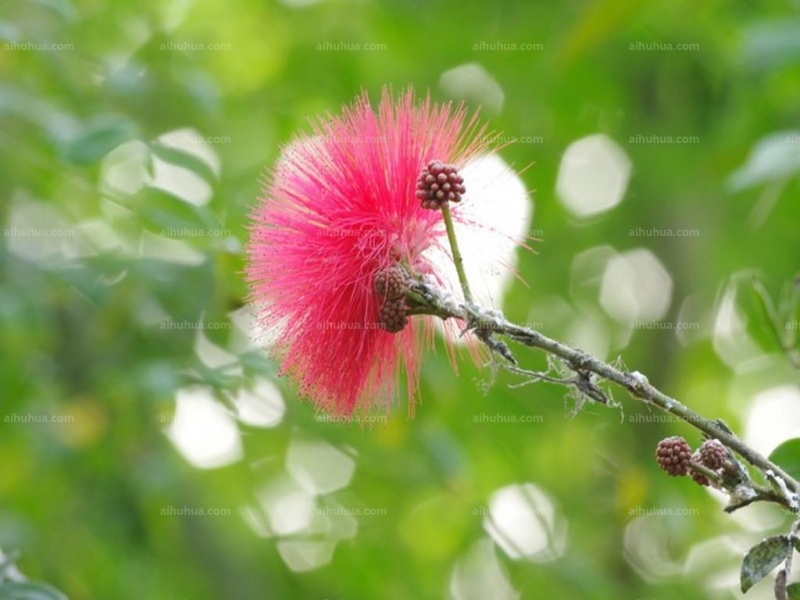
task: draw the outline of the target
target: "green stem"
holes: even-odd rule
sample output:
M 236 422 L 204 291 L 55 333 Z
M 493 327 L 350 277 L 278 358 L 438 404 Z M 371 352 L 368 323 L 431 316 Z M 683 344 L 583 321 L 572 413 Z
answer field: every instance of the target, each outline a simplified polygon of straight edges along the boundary
M 459 249 L 455 233 L 451 212 L 449 206 L 449 202 L 445 201 L 442 205 L 441 209 L 446 228 L 447 234 L 453 257 L 453 259 L 461 286 L 464 294 L 464 298 L 468 306 L 472 306 L 473 302 L 471 293 L 466 275 L 464 269 L 462 256 Z

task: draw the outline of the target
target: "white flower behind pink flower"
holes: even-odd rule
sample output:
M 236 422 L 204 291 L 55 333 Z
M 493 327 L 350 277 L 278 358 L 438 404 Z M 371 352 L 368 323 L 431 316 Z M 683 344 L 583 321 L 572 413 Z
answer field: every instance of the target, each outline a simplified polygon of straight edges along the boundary
M 342 417 L 378 405 L 388 407 L 404 374 L 411 413 L 416 399 L 423 350 L 433 342 L 433 318 L 396 316 L 387 296 L 376 292 L 376 278 L 396 267 L 431 278 L 453 293 L 460 293 L 449 253 L 441 211 L 424 209 L 415 194 L 419 173 L 432 159 L 456 166 L 465 178 L 466 192 L 463 203 L 451 204 L 456 227 L 469 270 L 492 261 L 490 294 L 499 294 L 497 282 L 508 275 L 506 267 L 513 266 L 516 245 L 525 238 L 531 206 L 520 180 L 489 151 L 490 140 L 474 115 L 469 118 L 463 106 L 436 105 L 428 97 L 417 103 L 411 89 L 395 99 L 385 90 L 375 113 L 365 93 L 340 115 L 320 119 L 310 136 L 296 139 L 286 150 L 265 184 L 264 194 L 252 214 L 248 253 L 247 278 L 261 327 L 281 331 L 272 349 L 281 364 L 280 368 L 319 409 Z M 479 293 L 478 300 L 492 299 Z

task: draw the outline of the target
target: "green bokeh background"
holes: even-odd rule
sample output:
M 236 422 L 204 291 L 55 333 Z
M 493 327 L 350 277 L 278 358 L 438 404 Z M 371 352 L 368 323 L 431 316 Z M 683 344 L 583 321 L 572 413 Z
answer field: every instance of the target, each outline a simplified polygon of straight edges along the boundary
M 492 374 L 463 361 L 456 375 L 442 352 L 426 357 L 416 420 L 398 405 L 386 421 L 364 429 L 320 421 L 285 381 L 278 380 L 288 408 L 279 427 L 265 429 L 241 424 L 244 459 L 219 469 L 193 469 L 164 435 L 179 388 L 209 385 L 220 401 L 276 369 L 260 350 L 238 353 L 233 368 L 211 369 L 195 353 L 195 331 L 163 330 L 149 317 L 159 310 L 175 321 L 228 323 L 247 293 L 242 277 L 246 216 L 257 195 L 263 170 L 312 115 L 334 112 L 365 88 L 375 99 L 384 85 L 430 91 L 435 100 L 451 100 L 439 82 L 444 71 L 477 62 L 505 94 L 500 112 L 484 111 L 496 131 L 538 143 L 510 143 L 501 155 L 518 168 L 535 201 L 536 254 L 520 255 L 520 273 L 529 285 L 514 282 L 503 304 L 507 315 L 566 341 L 588 322 L 610 341 L 606 360 L 621 359 L 669 394 L 741 431 L 751 397 L 775 385 L 798 385 L 797 372 L 776 345 L 750 299 L 747 276 L 756 272 L 775 303 L 797 275 L 800 252 L 798 187 L 800 96 L 800 17 L 797 2 L 600 0 L 564 2 L 331 1 L 299 6 L 255 1 L 0 0 L 0 230 L 7 230 L 21 210 L 76 232 L 70 239 L 3 238 L 0 252 L 0 414 L 70 416 L 69 423 L 0 422 L 0 549 L 20 551 L 19 566 L 32 579 L 48 581 L 74 599 L 449 598 L 455 565 L 488 539 L 484 521 L 491 496 L 504 486 L 531 483 L 546 492 L 567 532 L 557 557 L 513 558 L 496 545 L 467 569 L 479 580 L 491 568 L 524 598 L 733 598 L 740 550 L 788 523 L 770 508 L 759 513 L 769 527 L 753 529 L 722 514 L 720 504 L 695 484 L 666 477 L 651 459 L 656 441 L 670 434 L 698 437 L 684 424 L 635 418 L 646 410 L 617 392 L 625 412 L 590 405 L 576 412 L 562 389 L 541 384 L 511 389 L 518 380 L 502 372 L 486 390 Z M 260 488 L 286 477 L 287 449 L 300 441 L 324 442 L 355 458 L 350 484 L 316 500 L 380 514 L 355 516 L 356 534 L 339 541 L 329 563 L 304 573 L 291 569 L 278 550 L 281 542 L 330 540 L 325 530 L 259 537 L 242 517 L 241 508 L 255 505 Z M 605 244 L 619 252 L 646 247 L 661 261 L 674 283 L 666 322 L 678 322 L 687 298 L 700 329 L 681 342 L 671 329 L 637 329 L 623 345 L 627 327 L 606 315 L 597 297 L 602 270 L 579 279 L 573 270 L 576 255 Z M 628 154 L 633 170 L 622 204 L 590 220 L 573 218 L 554 193 L 560 161 L 570 143 L 604 132 Z M 138 139 L 164 160 L 193 171 L 214 190 L 210 202 L 200 207 L 147 187 L 127 198 L 101 188 L 101 165 L 110 151 Z M 725 290 L 732 291 L 745 328 L 735 343 L 753 341 L 733 362 L 762 357 L 757 369 L 739 369 L 714 350 L 713 322 Z M 137 255 L 144 232 L 158 233 L 166 227 L 230 231 L 228 236 L 200 235 L 183 240 L 201 257 L 191 265 Z M 640 510 L 689 508 L 693 515 L 648 517 L 644 563 L 662 554 L 672 570 L 642 572 L 627 543 Z M 204 137 L 220 159 L 219 174 L 197 158 L 164 150 L 152 140 L 185 127 Z M 635 227 L 699 230 L 692 238 L 628 235 Z M 636 135 L 697 136 L 697 144 L 628 143 Z M 705 554 L 698 568 L 698 545 L 722 535 L 733 541 L 731 551 Z M 222 516 L 164 516 L 165 507 L 224 508 Z M 214 345 L 231 350 L 238 328 L 205 331 Z M 87 233 L 87 221 L 112 230 L 114 243 L 99 245 Z M 499 589 L 475 585 L 457 598 L 504 598 Z M 481 43 L 534 44 L 535 50 L 475 50 Z M 52 249 L 37 261 L 14 250 L 22 242 Z M 692 50 L 630 50 L 636 44 L 693 44 Z M 480 414 L 506 414 L 524 423 L 476 423 Z M 329 49 L 325 44 L 384 44 L 380 50 Z M 525 366 L 543 369 L 543 357 L 526 351 Z M 747 597 L 767 598 L 770 584 L 761 584 Z M 772 143 L 753 156 L 759 140 L 778 132 Z M 78 256 L 60 250 L 61 243 L 84 248 Z

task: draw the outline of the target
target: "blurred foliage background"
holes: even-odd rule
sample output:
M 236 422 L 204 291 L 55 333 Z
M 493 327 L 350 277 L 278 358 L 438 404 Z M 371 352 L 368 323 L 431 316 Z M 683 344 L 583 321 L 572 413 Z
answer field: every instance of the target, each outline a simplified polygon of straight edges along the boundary
M 677 433 L 699 443 L 690 428 L 652 413 L 617 392 L 625 411 L 588 406 L 577 412 L 559 388 L 542 385 L 509 388 L 517 379 L 463 362 L 455 375 L 442 351 L 425 359 L 421 405 L 413 422 L 402 407 L 364 427 L 324 421 L 275 374 L 275 366 L 250 342 L 242 254 L 248 212 L 258 195 L 264 168 L 312 115 L 334 112 L 365 88 L 375 98 L 384 84 L 428 90 L 436 100 L 463 99 L 507 138 L 502 157 L 519 169 L 535 203 L 536 254 L 521 253 L 519 269 L 528 286 L 513 282 L 502 305 L 509 317 L 647 374 L 652 383 L 708 416 L 721 417 L 764 453 L 800 431 L 800 389 L 792 351 L 799 318 L 793 303 L 800 250 L 800 125 L 800 18 L 797 1 L 632 2 L 628 0 L 533 2 L 167 0 L 0 0 L 0 484 L 0 549 L 17 553 L 19 569 L 77 599 L 338 598 L 739 598 L 737 571 L 743 549 L 788 523 L 776 510 L 755 507 L 726 517 L 719 499 L 689 481 L 666 478 L 652 459 L 657 440 Z M 543 368 L 544 358 L 528 351 L 525 366 Z M 770 598 L 769 583 L 749 592 L 750 598 Z M 593 206 L 593 191 L 608 204 Z

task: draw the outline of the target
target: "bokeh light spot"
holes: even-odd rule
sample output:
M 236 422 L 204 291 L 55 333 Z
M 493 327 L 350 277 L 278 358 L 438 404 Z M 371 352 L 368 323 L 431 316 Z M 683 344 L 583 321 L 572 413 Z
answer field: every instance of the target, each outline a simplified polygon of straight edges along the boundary
M 355 461 L 350 457 L 328 443 L 320 441 L 311 441 L 294 439 L 290 444 L 286 460 L 287 470 L 297 483 L 310 493 L 317 494 L 325 494 L 346 487 L 352 478 L 355 468 Z
M 203 386 L 190 386 L 179 390 L 176 395 L 176 407 L 172 423 L 166 429 L 167 436 L 179 452 L 195 467 L 206 469 L 221 467 L 237 461 L 242 458 L 242 446 L 239 432 L 233 419 L 214 397 L 210 389 Z
M 257 378 L 251 388 L 245 389 L 240 389 L 234 400 L 238 413 L 239 419 L 244 423 L 251 426 L 268 428 L 275 427 L 281 423 L 286 409 L 282 394 L 275 384 L 265 378 Z
M 755 397 L 749 410 L 745 422 L 745 442 L 758 452 L 767 455 L 783 442 L 793 438 L 800 437 L 800 388 L 794 385 L 785 385 L 768 389 L 760 393 Z
M 453 600 L 477 600 L 481 599 L 514 600 L 520 598 L 520 594 L 513 588 L 497 556 L 494 544 L 488 539 L 482 539 L 472 545 L 465 555 L 460 558 L 454 568 L 450 584 L 450 590 Z
M 573 214 L 579 217 L 589 217 L 610 210 L 622 201 L 631 172 L 631 162 L 624 150 L 610 138 L 603 134 L 596 134 L 573 142 L 566 150 L 560 164 L 556 187 L 558 195 L 563 205 Z
M 456 99 L 471 101 L 481 106 L 490 114 L 498 114 L 502 109 L 505 99 L 505 95 L 500 85 L 489 73 L 484 67 L 477 63 L 469 63 L 454 68 L 443 73 L 439 82 L 442 89 L 450 96 Z
M 611 258 L 606 265 L 600 290 L 600 302 L 605 311 L 617 321 L 633 327 L 638 322 L 648 322 L 663 319 L 671 305 L 672 279 L 664 266 L 652 252 L 644 248 L 632 250 Z
M 548 494 L 533 484 L 527 483 L 507 486 L 494 493 L 489 501 L 489 514 L 484 520 L 484 528 L 509 557 L 517 559 L 523 558 L 538 562 L 547 562 L 557 559 L 565 552 L 567 543 L 567 521 L 557 514 L 555 507 Z

